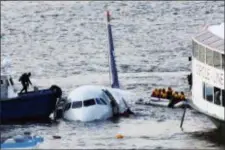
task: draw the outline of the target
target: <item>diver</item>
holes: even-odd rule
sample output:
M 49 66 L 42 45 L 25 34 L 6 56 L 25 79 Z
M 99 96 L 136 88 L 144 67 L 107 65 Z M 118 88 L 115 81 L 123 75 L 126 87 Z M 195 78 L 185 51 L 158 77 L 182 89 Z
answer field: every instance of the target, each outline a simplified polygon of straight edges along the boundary
M 27 92 L 27 90 L 29 86 L 29 84 L 32 85 L 32 84 L 29 78 L 30 78 L 31 74 L 30 72 L 28 73 L 26 73 L 22 74 L 20 78 L 19 79 L 19 80 L 21 83 L 23 87 L 21 91 L 20 90 L 20 95 L 24 90 L 26 94 Z

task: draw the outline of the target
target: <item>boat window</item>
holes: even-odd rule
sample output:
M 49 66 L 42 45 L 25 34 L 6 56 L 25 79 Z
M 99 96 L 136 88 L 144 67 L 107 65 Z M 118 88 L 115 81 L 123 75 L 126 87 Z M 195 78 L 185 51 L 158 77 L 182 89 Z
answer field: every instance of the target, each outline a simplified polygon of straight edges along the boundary
M 87 106 L 95 105 L 95 100 L 93 99 L 89 99 L 91 100 L 87 100 L 83 101 L 84 107 L 89 107 Z
M 3 80 L 1 80 L 1 84 L 3 84 Z
M 71 105 L 71 103 L 67 103 L 65 106 L 64 111 L 70 110 L 69 109 Z
M 214 103 L 218 105 L 221 105 L 222 94 L 220 89 L 216 87 L 214 87 Z
M 11 77 L 10 76 L 9 80 L 12 86 L 13 84 L 14 86 L 14 83 Z
M 199 57 L 199 51 L 197 43 L 194 42 L 193 45 L 194 43 L 193 48 L 194 53 L 193 54 L 196 59 L 200 58 Z
M 225 107 L 225 90 L 222 90 L 222 99 L 223 107 Z
M 223 53 L 222 55 L 222 68 L 224 71 L 225 67 L 225 55 Z
M 204 63 L 205 63 L 205 47 L 204 47 L 201 45 L 198 46 L 199 50 L 199 60 Z
M 221 56 L 223 56 L 219 53 L 215 51 L 213 51 L 213 63 L 215 68 L 219 68 L 220 69 L 222 65 L 221 64 Z
M 73 110 L 75 108 L 81 108 L 82 106 L 82 101 L 76 101 L 74 102 L 73 102 L 72 106 Z
M 213 66 L 213 51 L 207 48 L 206 49 L 206 64 L 207 64 L 211 66 Z
M 205 94 L 206 100 L 210 101 L 211 103 L 213 100 L 213 89 L 210 85 L 206 84 L 205 85 Z
M 193 40 L 192 42 L 192 56 L 195 57 L 195 50 L 196 44 Z
M 203 99 L 206 99 L 205 94 L 205 83 L 203 83 Z

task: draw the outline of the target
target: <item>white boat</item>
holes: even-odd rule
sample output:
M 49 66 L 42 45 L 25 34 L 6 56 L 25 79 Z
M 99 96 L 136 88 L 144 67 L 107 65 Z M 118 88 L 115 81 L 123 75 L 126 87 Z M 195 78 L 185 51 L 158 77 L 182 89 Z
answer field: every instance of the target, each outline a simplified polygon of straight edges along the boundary
M 191 106 L 198 111 L 208 116 L 218 128 L 224 129 L 225 125 L 225 101 L 224 78 L 224 62 L 225 58 L 224 53 L 224 23 L 221 24 L 209 26 L 202 31 L 196 36 L 192 38 L 193 49 L 192 50 L 192 59 L 191 57 L 192 65 L 192 83 L 193 83 L 192 87 Z
M 3 149 L 23 149 L 21 150 L 28 149 L 36 149 L 40 146 L 38 145 L 44 141 L 44 138 L 39 136 L 28 135 L 24 134 L 25 135 L 18 135 L 11 138 L 6 139 L 4 140 L 2 139 L 0 148 Z
M 146 101 L 142 100 L 144 99 L 139 99 L 136 103 L 136 104 L 145 105 L 159 106 L 162 107 L 168 107 L 168 106 L 170 102 L 170 100 L 168 99 L 155 97 L 151 97 L 150 100 Z M 177 103 L 174 105 L 174 108 L 183 108 L 185 106 L 186 102 L 185 101 L 181 101 Z

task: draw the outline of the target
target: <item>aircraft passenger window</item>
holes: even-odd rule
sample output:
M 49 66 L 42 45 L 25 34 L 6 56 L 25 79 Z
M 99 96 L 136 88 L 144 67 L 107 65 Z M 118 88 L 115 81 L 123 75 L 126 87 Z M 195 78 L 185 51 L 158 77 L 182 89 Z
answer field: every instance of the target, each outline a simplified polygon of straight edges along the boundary
M 213 89 L 210 85 L 206 84 L 205 85 L 205 94 L 206 100 L 211 101 L 209 102 L 213 102 Z
M 221 64 L 222 60 L 221 62 L 221 56 L 223 56 L 219 53 L 215 51 L 213 53 L 213 61 L 214 67 L 220 69 L 222 65 Z
M 100 99 L 104 105 L 108 105 L 107 104 L 104 99 L 100 98 Z
M 75 101 L 74 103 L 73 101 L 72 108 L 81 108 L 82 106 L 82 101 Z
M 87 100 L 83 101 L 84 107 L 89 107 L 87 106 L 95 105 L 95 103 L 94 99 L 89 99 L 91 100 Z
M 65 106 L 64 111 L 70 110 L 69 109 L 71 105 L 71 103 L 67 103 Z
M 221 100 L 220 102 L 222 94 L 220 89 L 216 87 L 214 87 L 214 103 L 218 105 L 221 105 Z

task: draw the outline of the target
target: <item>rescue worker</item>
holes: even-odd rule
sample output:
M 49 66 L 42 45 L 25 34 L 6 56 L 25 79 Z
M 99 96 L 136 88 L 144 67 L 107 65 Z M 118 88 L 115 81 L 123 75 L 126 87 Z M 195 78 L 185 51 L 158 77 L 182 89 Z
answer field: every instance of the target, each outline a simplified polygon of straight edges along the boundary
M 30 72 L 28 73 L 26 73 L 22 74 L 20 78 L 19 79 L 19 80 L 21 83 L 23 87 L 21 91 L 20 92 L 21 94 L 24 90 L 26 94 L 27 92 L 27 90 L 29 86 L 29 84 L 32 85 L 32 84 L 29 78 L 30 78 L 31 74 Z

